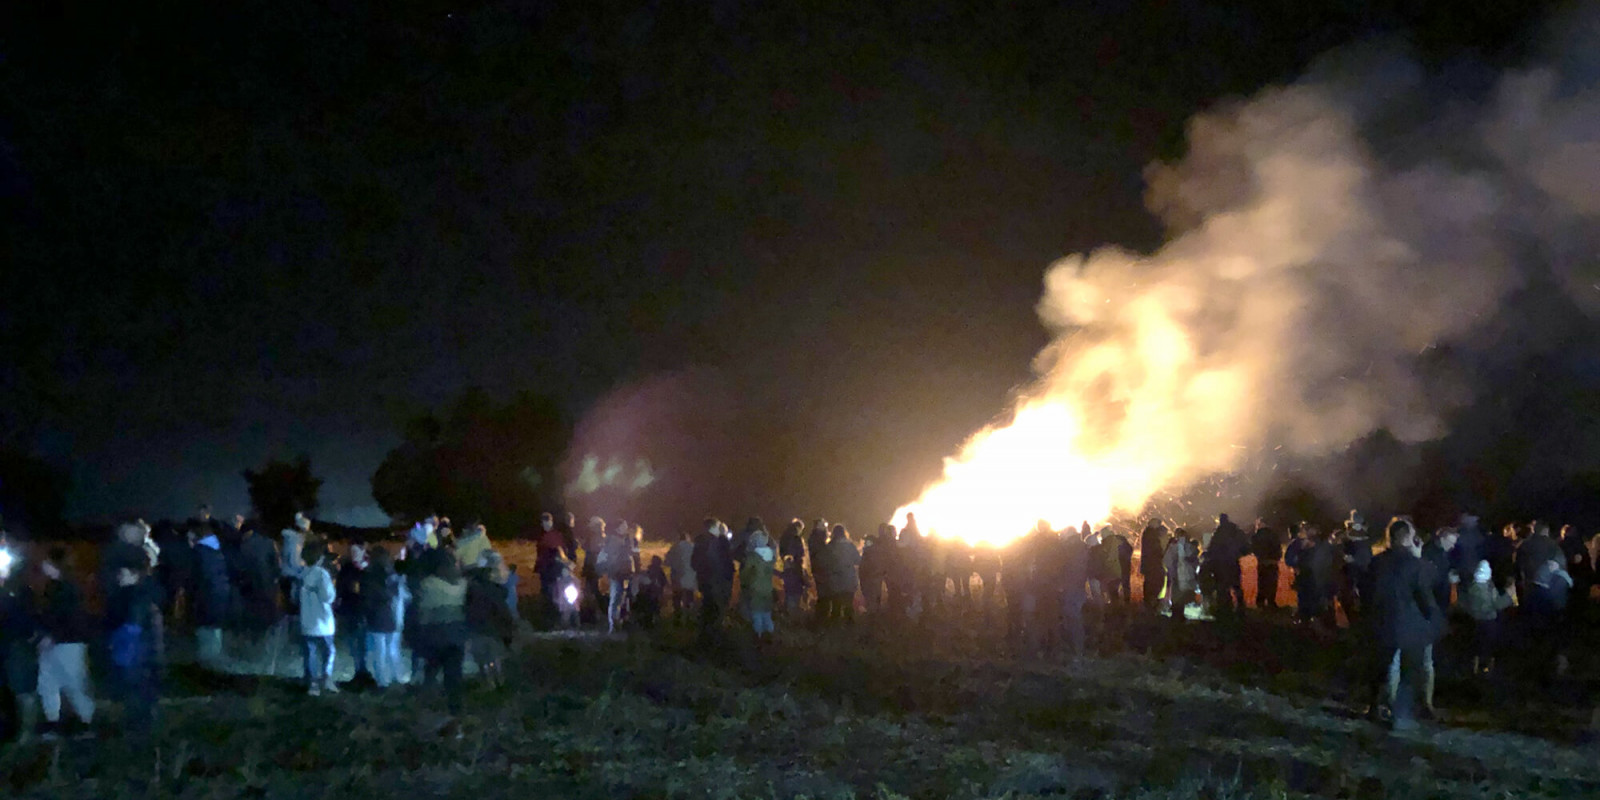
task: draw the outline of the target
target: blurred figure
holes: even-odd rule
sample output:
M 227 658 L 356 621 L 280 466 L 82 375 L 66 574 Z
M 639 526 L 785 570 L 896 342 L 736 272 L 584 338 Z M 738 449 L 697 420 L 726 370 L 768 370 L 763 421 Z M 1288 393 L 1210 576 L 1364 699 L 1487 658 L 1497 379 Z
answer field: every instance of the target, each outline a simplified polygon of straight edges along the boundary
M 561 575 L 557 583 L 558 611 L 559 625 L 568 630 L 577 628 L 580 622 L 580 607 L 582 588 L 571 566 L 571 562 L 563 562 Z
M 751 533 L 747 543 L 747 555 L 739 570 L 740 588 L 757 642 L 767 642 L 775 632 L 773 617 L 776 554 L 769 544 L 767 534 L 759 530 Z
M 1077 659 L 1085 655 L 1086 639 L 1083 615 L 1083 607 L 1088 597 L 1087 590 L 1088 549 L 1080 537 L 1068 535 L 1064 537 L 1051 537 L 1050 546 L 1059 551 L 1059 578 L 1061 585 L 1059 589 L 1063 634 L 1072 658 Z
M 825 519 L 814 519 L 810 531 L 806 539 L 805 548 L 809 556 L 810 565 L 811 583 L 816 595 L 814 610 L 818 621 L 823 617 L 822 602 L 826 589 L 824 584 L 827 579 L 823 565 L 827 558 L 827 538 L 829 526 Z
M 1151 517 L 1140 536 L 1140 571 L 1142 579 L 1142 603 L 1148 609 L 1157 609 L 1162 593 L 1166 578 L 1164 559 L 1169 537 L 1166 527 L 1159 518 Z
M 1440 528 L 1423 547 L 1421 555 L 1425 565 L 1425 579 L 1435 597 L 1435 603 L 1441 609 L 1449 609 L 1452 604 L 1452 588 L 1459 579 L 1451 567 L 1453 551 L 1457 545 L 1458 533 L 1454 528 Z
M 722 620 L 727 611 L 731 597 L 735 571 L 729 541 L 730 535 L 725 525 L 715 518 L 708 517 L 704 522 L 702 533 L 697 537 L 692 557 L 692 565 L 698 581 L 701 598 L 700 639 L 702 646 L 710 646 L 720 641 Z
M 442 678 L 449 714 L 460 715 L 463 703 L 462 669 L 468 632 L 466 616 L 467 584 L 461 575 L 456 560 L 452 558 L 428 559 L 415 597 L 417 630 L 413 640 L 422 661 L 421 681 L 424 688 L 432 688 Z
M 778 554 L 780 561 L 785 610 L 790 619 L 797 619 L 801 612 L 808 587 L 805 570 L 807 550 L 803 533 L 805 524 L 796 517 L 789 522 L 778 543 Z
M 1242 575 L 1240 561 L 1249 551 L 1250 543 L 1245 533 L 1225 514 L 1219 514 L 1216 528 L 1212 534 L 1209 545 L 1202 554 L 1202 570 L 1208 570 L 1214 583 L 1214 604 L 1218 615 L 1234 615 L 1242 612 L 1246 605 L 1242 587 Z
M 1358 620 L 1362 611 L 1362 592 L 1368 585 L 1374 548 L 1368 538 L 1364 519 L 1359 512 L 1352 510 L 1344 526 L 1341 543 L 1341 558 L 1339 565 L 1338 602 L 1353 625 Z
M 663 559 L 659 556 L 653 556 L 647 568 L 635 576 L 633 611 L 641 627 L 648 631 L 654 629 L 663 609 L 668 580 Z
M 401 657 L 400 638 L 403 625 L 405 600 L 407 595 L 405 580 L 395 572 L 393 560 L 386 548 L 380 545 L 373 548 L 366 568 L 360 575 L 359 603 L 366 636 L 365 648 L 375 682 L 381 688 L 386 688 L 400 680 Z
M 1283 556 L 1283 545 L 1276 530 L 1268 526 L 1264 520 L 1257 520 L 1254 532 L 1251 537 L 1251 552 L 1256 559 L 1256 591 L 1255 604 L 1256 608 L 1274 610 L 1278 608 L 1277 597 L 1279 582 L 1279 566 Z
M 485 565 L 473 571 L 467 581 L 466 614 L 469 637 L 467 641 L 468 649 L 482 679 L 491 689 L 503 685 L 503 663 L 516 630 L 515 619 L 506 605 L 504 583 L 506 573 L 502 557 L 492 550 L 480 556 Z
M 1549 526 L 1542 522 L 1536 522 L 1529 537 L 1522 542 L 1517 555 L 1517 566 L 1527 593 L 1522 596 L 1521 616 L 1535 663 L 1546 671 L 1553 663 L 1555 676 L 1565 676 L 1568 666 L 1567 639 L 1570 634 L 1563 624 L 1574 580 L 1566 569 L 1566 557 L 1551 536 Z
M 329 557 L 325 543 L 317 542 L 303 547 L 305 566 L 300 576 L 298 596 L 300 609 L 299 628 L 303 643 L 307 691 L 312 696 L 317 696 L 324 692 L 335 693 L 339 691 L 334 680 L 335 643 L 336 625 L 334 611 L 336 592 L 333 579 L 327 567 Z
M 1379 673 L 1384 679 L 1385 697 L 1391 707 L 1394 730 L 1413 730 L 1418 727 L 1416 717 L 1418 701 L 1427 702 L 1425 687 L 1432 675 L 1432 649 L 1443 630 L 1444 618 L 1425 579 L 1420 542 L 1414 526 L 1407 519 L 1397 518 L 1388 527 L 1389 548 L 1370 564 L 1374 573 L 1373 592 L 1369 598 Z
M 108 643 L 110 688 L 113 695 L 123 706 L 124 724 L 129 732 L 141 734 L 148 733 L 153 726 L 158 694 L 158 673 L 163 635 L 163 621 L 160 609 L 160 590 L 144 571 L 125 566 L 117 572 L 116 585 L 107 600 L 104 620 Z
M 855 611 L 855 598 L 859 588 L 858 568 L 861 560 L 860 553 L 843 524 L 833 526 L 828 546 L 827 568 L 829 572 L 828 584 L 830 593 L 828 606 L 830 619 L 846 623 L 853 622 Z
M 23 742 L 31 740 L 38 726 L 39 696 L 37 692 L 38 650 L 35 645 L 38 621 L 34 594 L 26 579 L 26 564 L 20 551 L 0 536 L 0 685 L 0 689 L 8 690 L 15 703 L 17 739 Z
M 255 526 L 244 522 L 242 517 L 236 517 L 242 528 L 239 550 L 237 594 L 240 602 L 236 622 L 238 630 L 250 644 L 251 662 L 260 663 L 265 655 L 263 649 L 269 633 L 279 622 L 280 612 L 278 603 L 280 568 L 279 554 L 273 541 L 257 532 Z
M 1493 584 L 1492 568 L 1487 560 L 1480 560 L 1473 571 L 1471 583 L 1461 595 L 1460 607 L 1473 622 L 1472 650 L 1474 675 L 1486 675 L 1492 671 L 1501 637 L 1503 612 L 1514 604 L 1514 591 L 1503 591 Z
M 196 532 L 199 536 L 195 546 L 197 581 L 196 607 L 195 611 L 197 659 L 201 666 L 211 670 L 223 670 L 227 668 L 221 629 L 229 622 L 232 593 L 226 561 L 221 551 L 218 535 L 211 528 L 201 528 Z
M 992 613 L 999 601 L 999 576 L 1003 568 L 999 548 L 986 545 L 975 549 L 973 557 L 973 568 L 981 583 L 982 587 L 979 599 L 985 614 Z
M 880 525 L 876 533 L 867 537 L 862 544 L 860 562 L 858 571 L 864 607 L 868 615 L 876 615 L 886 604 L 885 579 L 888 564 L 884 556 L 889 552 L 889 548 L 878 544 L 887 525 Z
M 338 648 L 350 653 L 353 666 L 352 682 L 371 680 L 372 676 L 368 669 L 366 626 L 366 615 L 361 603 L 362 578 L 369 565 L 365 544 L 353 543 L 348 548 L 346 557 L 340 565 L 335 580 L 335 597 L 336 626 L 339 641 L 344 643 Z
M 492 546 L 484 524 L 475 521 L 468 525 L 463 534 L 456 542 L 455 549 L 457 559 L 464 573 L 484 566 L 486 554 L 491 551 Z
M 685 612 L 693 607 L 697 581 L 696 574 L 693 567 L 694 545 L 688 533 L 680 533 L 679 540 L 669 548 L 666 561 L 670 573 L 673 603 L 676 612 Z
M 1175 531 L 1163 557 L 1171 619 L 1178 624 L 1186 620 L 1185 609 L 1193 602 L 1198 588 L 1198 573 L 1200 560 L 1198 549 L 1187 529 L 1180 527 Z
M 628 612 L 632 579 L 637 569 L 638 548 L 634 539 L 633 528 L 627 521 L 621 520 L 611 530 L 602 541 L 597 567 L 598 574 L 608 580 L 607 633 L 614 632 L 618 624 L 624 620 Z
M 90 635 L 90 625 L 81 589 L 68 575 L 71 567 L 66 548 L 54 545 L 40 568 L 45 581 L 39 609 L 38 668 L 36 683 L 46 727 L 45 739 L 58 738 L 62 731 L 61 711 L 63 696 L 85 728 L 93 723 L 95 703 L 90 694 L 87 664 L 87 645 Z
M 600 574 L 598 564 L 606 539 L 606 522 L 601 518 L 596 516 L 589 519 L 585 535 L 582 540 L 583 560 L 580 575 L 583 581 L 584 601 L 583 617 L 586 624 L 598 618 L 602 594 L 599 586 Z
M 1570 602 L 1569 614 L 1574 620 L 1581 621 L 1587 619 L 1591 590 L 1595 583 L 1595 572 L 1589 546 L 1589 538 L 1580 532 L 1574 525 L 1564 525 L 1561 530 L 1559 545 L 1566 558 L 1566 570 L 1573 580 Z
M 546 512 L 540 516 L 539 530 L 536 534 L 536 556 L 535 569 L 539 582 L 539 592 L 542 607 L 540 616 L 550 620 L 554 618 L 558 601 L 556 584 L 559 580 L 563 555 L 564 541 L 562 534 L 556 528 L 552 513 Z

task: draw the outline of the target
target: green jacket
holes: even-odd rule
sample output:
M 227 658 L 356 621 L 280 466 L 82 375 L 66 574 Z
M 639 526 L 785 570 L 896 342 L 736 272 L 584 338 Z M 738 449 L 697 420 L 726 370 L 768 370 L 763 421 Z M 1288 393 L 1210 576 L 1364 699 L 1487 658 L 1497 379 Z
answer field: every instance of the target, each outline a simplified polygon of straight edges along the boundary
M 742 565 L 739 574 L 741 595 L 749 611 L 755 613 L 771 613 L 774 606 L 774 568 L 773 551 L 769 546 L 762 548 L 752 548 Z

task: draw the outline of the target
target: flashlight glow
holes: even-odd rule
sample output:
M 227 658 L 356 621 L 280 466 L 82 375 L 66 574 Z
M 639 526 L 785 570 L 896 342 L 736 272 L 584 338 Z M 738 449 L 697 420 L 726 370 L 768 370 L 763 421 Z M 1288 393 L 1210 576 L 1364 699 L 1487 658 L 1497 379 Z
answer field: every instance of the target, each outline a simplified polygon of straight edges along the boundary
M 564 590 L 563 595 L 568 604 L 576 604 L 578 600 L 579 591 L 577 587 L 569 584 Z
M 10 570 L 14 562 L 14 558 L 9 550 L 0 549 L 0 572 L 5 572 Z

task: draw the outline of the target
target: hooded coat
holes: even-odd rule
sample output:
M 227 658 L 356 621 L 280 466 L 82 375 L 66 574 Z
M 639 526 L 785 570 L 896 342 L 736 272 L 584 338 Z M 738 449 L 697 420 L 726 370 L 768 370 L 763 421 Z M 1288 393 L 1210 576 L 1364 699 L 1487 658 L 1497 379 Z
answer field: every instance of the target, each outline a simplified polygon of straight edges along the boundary
M 739 572 L 741 596 L 751 613 L 769 613 L 773 610 L 775 590 L 773 581 L 775 573 L 776 554 L 768 544 L 765 533 L 756 533 L 751 536 L 747 544 L 747 554 Z
M 1181 594 L 1193 595 L 1198 588 L 1198 552 L 1194 540 L 1176 536 L 1171 541 L 1166 550 L 1163 560 L 1169 588 L 1169 598 Z
M 309 637 L 325 637 L 335 635 L 335 620 L 333 606 L 336 594 L 333 578 L 324 566 L 307 566 L 301 576 L 299 591 L 301 635 Z
M 693 592 L 697 587 L 697 579 L 693 564 L 694 544 L 686 540 L 680 540 L 672 545 L 667 554 L 666 561 L 669 569 L 674 590 L 681 592 Z
M 828 575 L 828 586 L 829 594 L 839 596 L 844 595 L 853 596 L 860 590 L 858 568 L 862 556 L 848 536 L 839 535 L 832 538 L 828 545 L 828 557 L 826 567 Z
M 221 627 L 228 621 L 231 592 L 226 561 L 220 549 L 220 542 L 215 534 L 208 534 L 195 545 L 198 591 L 196 599 L 195 619 L 198 626 L 208 628 Z

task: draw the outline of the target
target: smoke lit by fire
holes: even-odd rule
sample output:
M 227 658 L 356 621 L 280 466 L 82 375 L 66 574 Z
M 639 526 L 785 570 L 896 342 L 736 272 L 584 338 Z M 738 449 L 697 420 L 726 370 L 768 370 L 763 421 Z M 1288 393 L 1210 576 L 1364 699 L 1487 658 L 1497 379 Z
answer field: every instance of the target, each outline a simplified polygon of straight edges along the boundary
M 1403 58 L 1371 52 L 1320 67 L 1315 77 L 1206 114 L 1190 122 L 1186 158 L 1149 170 L 1151 207 L 1174 229 L 1168 244 L 1147 256 L 1112 247 L 1063 260 L 1049 269 L 1038 312 L 1055 339 L 1036 360 L 1037 381 L 1024 391 L 1009 419 L 976 433 L 945 465 L 943 477 L 894 516 L 915 512 L 923 530 L 976 543 L 1004 544 L 1046 519 L 1056 528 L 1105 520 L 1115 509 L 1137 513 L 1154 494 L 1237 469 L 1248 454 L 1268 447 L 1305 457 L 1327 454 L 1381 428 L 1408 442 L 1443 434 L 1443 414 L 1474 397 L 1470 376 L 1423 368 L 1431 352 L 1477 347 L 1505 297 L 1540 269 L 1561 283 L 1586 285 L 1595 237 L 1593 187 L 1572 193 L 1574 177 L 1600 174 L 1600 92 L 1556 68 L 1511 74 L 1466 114 L 1453 97 L 1447 113 L 1418 113 L 1442 105 L 1421 71 Z

